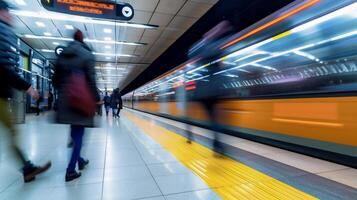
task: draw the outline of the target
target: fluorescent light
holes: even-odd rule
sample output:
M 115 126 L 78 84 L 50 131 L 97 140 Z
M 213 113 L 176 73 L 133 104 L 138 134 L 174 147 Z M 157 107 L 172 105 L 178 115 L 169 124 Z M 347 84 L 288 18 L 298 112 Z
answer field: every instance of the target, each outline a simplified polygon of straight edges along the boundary
M 109 70 L 113 70 L 126 71 L 126 69 L 121 67 L 114 67 L 108 66 L 102 67 L 98 66 L 94 68 L 96 69 Z
M 129 42 L 121 41 L 106 41 L 100 40 L 88 39 L 84 39 L 85 42 L 92 43 L 110 44 L 120 44 L 125 45 L 136 46 L 147 45 L 144 43 Z M 73 39 L 72 38 L 54 37 L 44 36 L 40 36 L 25 34 L 27 35 L 23 35 L 22 37 L 34 39 L 43 39 L 54 40 L 69 41 L 73 41 Z
M 19 5 L 23 6 L 27 5 L 25 1 L 23 0 L 15 0 L 15 2 Z
M 54 50 L 46 49 L 41 49 L 40 51 L 48 53 L 54 53 L 55 51 Z
M 53 42 L 53 45 L 57 45 L 57 46 L 61 44 L 57 42 Z
M 120 41 L 106 40 L 108 41 L 99 40 L 85 39 L 85 42 L 95 43 L 110 44 L 118 44 L 129 45 L 134 46 L 147 45 L 144 43 L 128 42 Z
M 111 41 L 113 39 L 110 37 L 105 37 L 104 40 L 107 41 Z
M 14 15 L 20 16 L 38 18 L 55 20 L 62 21 L 67 21 L 83 23 L 88 24 L 109 25 L 110 26 L 120 26 L 138 28 L 149 29 L 155 28 L 159 27 L 155 25 L 133 23 L 123 22 L 104 20 L 98 20 L 86 17 L 63 14 L 52 12 L 43 11 L 39 11 L 33 12 L 35 11 L 17 10 L 11 10 L 11 13 L 16 14 Z
M 112 57 L 137 57 L 136 55 L 122 54 L 115 54 L 107 53 L 93 52 L 94 55 L 101 56 L 106 56 L 106 59 L 112 59 Z M 40 49 L 40 51 L 45 52 L 54 52 L 54 50 L 46 49 Z M 108 67 L 103 68 L 105 69 Z
M 95 52 L 93 53 L 94 55 L 103 56 L 118 57 L 136 57 L 138 56 L 126 54 L 118 54 L 104 53 Z
M 46 27 L 46 26 L 43 22 L 37 21 L 34 23 L 39 27 Z
M 52 36 L 52 34 L 48 32 L 44 32 L 44 35 L 47 36 Z
M 105 48 L 107 49 L 111 49 L 111 46 L 110 45 L 106 45 Z
M 107 60 L 110 60 L 112 58 L 110 57 L 106 57 Z
M 123 75 L 113 75 L 103 74 L 100 76 L 107 77 L 123 77 Z
M 69 30 L 74 30 L 74 27 L 71 25 L 65 25 L 65 28 Z
M 112 33 L 112 29 L 105 28 L 103 31 L 105 32 L 103 33 Z
M 42 36 L 30 35 L 27 34 L 22 36 L 23 37 L 33 39 L 43 39 L 54 40 L 69 41 L 73 41 L 73 39 L 71 38 L 54 37 L 46 36 Z

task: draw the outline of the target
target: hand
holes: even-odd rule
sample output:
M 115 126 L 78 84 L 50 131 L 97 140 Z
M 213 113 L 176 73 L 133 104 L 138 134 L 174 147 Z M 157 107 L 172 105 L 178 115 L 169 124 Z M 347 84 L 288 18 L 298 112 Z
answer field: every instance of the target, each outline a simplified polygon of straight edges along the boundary
M 27 91 L 28 94 L 33 98 L 37 100 L 39 99 L 39 93 L 32 87 L 30 87 Z
M 96 102 L 97 105 L 101 105 L 104 104 L 104 101 L 100 101 Z

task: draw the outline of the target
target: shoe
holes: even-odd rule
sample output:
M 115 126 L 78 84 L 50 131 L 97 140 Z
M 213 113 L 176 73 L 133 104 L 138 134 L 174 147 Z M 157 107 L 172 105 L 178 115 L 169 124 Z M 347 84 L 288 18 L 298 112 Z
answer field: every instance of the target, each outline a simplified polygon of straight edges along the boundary
M 41 166 L 35 166 L 29 162 L 28 162 L 23 169 L 23 175 L 24 181 L 25 183 L 30 182 L 34 180 L 35 180 L 36 175 L 40 174 L 48 170 L 51 166 L 51 162 L 47 162 L 45 165 Z
M 78 165 L 79 170 L 84 170 L 85 169 L 85 165 L 86 167 L 89 163 L 89 160 L 81 159 L 81 160 Z
M 81 174 L 80 172 L 73 171 L 75 172 L 67 172 L 65 177 L 65 181 L 68 182 L 69 182 L 78 178 L 82 175 Z

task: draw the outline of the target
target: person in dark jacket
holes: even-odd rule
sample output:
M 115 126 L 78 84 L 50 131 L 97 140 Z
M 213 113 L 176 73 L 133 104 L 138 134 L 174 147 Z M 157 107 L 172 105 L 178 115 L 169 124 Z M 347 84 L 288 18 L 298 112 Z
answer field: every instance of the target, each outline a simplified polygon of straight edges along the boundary
M 48 93 L 48 110 L 52 110 L 53 100 L 54 102 L 54 96 L 52 92 L 50 90 Z
M 41 111 L 41 106 L 40 108 L 41 105 L 41 101 L 42 103 L 44 99 L 42 95 L 40 94 L 38 99 L 36 101 L 36 115 L 39 116 Z
M 114 90 L 110 98 L 110 106 L 112 110 L 112 114 L 113 118 L 116 118 L 117 116 L 117 114 L 116 116 L 117 112 L 119 101 L 117 97 L 116 91 Z
M 65 179 L 68 182 L 80 177 L 81 173 L 75 171 L 77 163 L 80 170 L 83 170 L 85 166 L 90 162 L 82 158 L 80 154 L 85 127 L 94 127 L 94 113 L 90 116 L 73 108 L 73 105 L 71 105 L 67 95 L 68 88 L 70 87 L 68 78 L 75 71 L 81 71 L 84 75 L 88 85 L 88 87 L 96 101 L 100 102 L 100 97 L 97 90 L 95 75 L 95 59 L 89 47 L 84 42 L 84 38 L 83 33 L 79 30 L 77 30 L 74 35 L 74 39 L 62 53 L 59 57 L 55 66 L 55 73 L 53 79 L 53 83 L 58 92 L 58 111 L 56 115 L 56 122 L 63 124 L 69 124 L 71 127 L 71 136 L 73 143 L 73 150 L 71 158 L 67 168 Z
M 110 109 L 111 103 L 111 98 L 108 94 L 108 92 L 106 92 L 104 98 L 103 98 L 105 110 L 106 112 L 106 116 L 108 117 Z
M 11 146 L 14 150 L 19 160 L 21 160 L 24 166 L 22 169 L 23 173 L 23 177 L 25 182 L 29 182 L 35 179 L 35 176 L 49 169 L 51 165 L 51 162 L 49 162 L 45 165 L 39 167 L 32 164 L 26 157 L 16 144 L 16 140 L 17 132 L 13 123 L 12 122 L 8 108 L 9 106 L 7 99 L 12 98 L 12 89 L 15 89 L 25 91 L 35 99 L 40 98 L 37 92 L 31 85 L 31 84 L 22 79 L 14 70 L 18 64 L 19 58 L 19 49 L 17 41 L 18 39 L 16 35 L 12 30 L 11 26 L 12 18 L 8 10 L 9 8 L 8 4 L 1 0 L 0 1 L 0 121 L 9 131 L 12 145 Z
M 120 91 L 120 89 L 119 88 L 115 89 L 117 90 L 118 106 L 118 109 L 116 115 L 119 119 L 120 117 L 120 112 L 123 108 L 123 104 L 122 97 Z

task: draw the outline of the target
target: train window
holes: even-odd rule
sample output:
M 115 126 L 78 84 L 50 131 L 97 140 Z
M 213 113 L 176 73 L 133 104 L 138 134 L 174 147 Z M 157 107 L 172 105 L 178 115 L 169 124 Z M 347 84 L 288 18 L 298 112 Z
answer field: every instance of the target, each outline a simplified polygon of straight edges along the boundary
M 166 75 L 162 78 L 152 82 L 138 89 L 135 95 L 140 100 L 146 100 L 162 102 L 184 100 L 191 100 L 203 98 L 243 98 L 266 97 L 292 95 L 331 94 L 338 92 L 357 92 L 357 14 L 357 3 L 353 3 L 318 18 L 306 22 L 272 37 L 234 51 L 217 58 L 205 58 L 204 55 L 181 68 Z M 178 94 L 186 98 L 178 98 Z
M 208 80 L 203 79 L 199 81 L 196 93 L 191 96 L 197 98 L 209 96 L 227 98 L 268 96 L 285 95 L 300 95 L 339 92 L 352 92 L 357 91 L 357 20 L 357 16 L 352 14 L 357 12 L 357 3 L 355 3 L 319 18 L 308 22 L 283 33 L 232 53 L 226 56 L 210 62 L 206 67 L 196 68 L 193 72 L 204 74 Z

